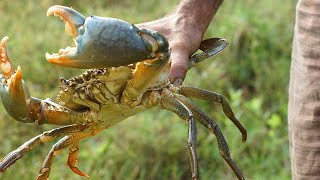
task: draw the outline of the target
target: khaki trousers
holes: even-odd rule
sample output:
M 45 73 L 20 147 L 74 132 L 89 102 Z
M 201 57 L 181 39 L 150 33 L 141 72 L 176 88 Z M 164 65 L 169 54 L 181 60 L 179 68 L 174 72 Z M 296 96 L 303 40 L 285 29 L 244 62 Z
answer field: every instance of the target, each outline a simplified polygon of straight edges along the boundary
M 290 154 L 291 158 L 292 174 L 293 179 L 298 180 L 306 179 L 307 180 L 320 180 L 320 0 L 300 0 L 297 5 L 296 10 L 296 19 L 294 35 L 292 57 L 289 92 L 288 122 L 289 130 Z

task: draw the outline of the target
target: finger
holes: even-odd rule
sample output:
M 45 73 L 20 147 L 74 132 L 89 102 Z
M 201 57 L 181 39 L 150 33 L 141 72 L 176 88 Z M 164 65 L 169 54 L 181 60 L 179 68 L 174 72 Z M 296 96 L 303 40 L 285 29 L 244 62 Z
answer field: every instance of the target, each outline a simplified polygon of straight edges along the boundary
M 169 81 L 175 85 L 181 85 L 183 81 L 185 78 L 188 68 L 189 52 L 184 48 L 176 48 L 172 47 L 172 52 L 171 57 L 172 59 L 172 63 L 169 75 Z
M 146 22 L 138 24 L 134 24 L 138 27 L 141 28 L 145 28 L 157 31 L 161 33 L 163 35 L 168 39 L 170 38 L 171 31 L 172 31 L 170 27 L 171 27 L 168 23 L 167 18 L 164 18 L 153 21 L 147 22 Z

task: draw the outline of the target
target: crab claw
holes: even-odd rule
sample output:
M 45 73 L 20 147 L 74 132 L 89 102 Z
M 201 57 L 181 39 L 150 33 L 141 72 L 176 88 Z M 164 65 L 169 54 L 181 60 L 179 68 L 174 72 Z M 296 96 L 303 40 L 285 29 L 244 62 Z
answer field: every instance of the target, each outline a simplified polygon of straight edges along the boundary
M 3 104 L 8 113 L 14 118 L 19 121 L 24 122 L 34 122 L 28 116 L 28 107 L 27 102 L 30 98 L 30 94 L 27 87 L 24 83 L 22 79 L 22 71 L 20 67 L 17 68 L 16 72 L 14 72 L 14 69 L 8 58 L 6 48 L 6 43 L 9 38 L 7 36 L 2 39 L 1 44 L 1 63 L 0 61 L 1 66 L 0 85 L 0 96 Z
M 93 68 L 112 67 L 126 65 L 149 59 L 152 59 L 156 57 L 159 50 L 163 49 L 161 46 L 163 39 L 155 33 L 146 33 L 130 23 L 118 19 L 92 16 L 86 18 L 72 8 L 61 6 L 53 6 L 48 9 L 47 16 L 52 15 L 59 16 L 65 23 L 65 29 L 67 33 L 74 37 L 74 40 L 76 47 L 71 47 L 69 46 L 64 49 L 60 49 L 58 53 L 54 53 L 52 54 L 46 53 L 46 59 L 51 63 L 64 66 L 76 68 Z

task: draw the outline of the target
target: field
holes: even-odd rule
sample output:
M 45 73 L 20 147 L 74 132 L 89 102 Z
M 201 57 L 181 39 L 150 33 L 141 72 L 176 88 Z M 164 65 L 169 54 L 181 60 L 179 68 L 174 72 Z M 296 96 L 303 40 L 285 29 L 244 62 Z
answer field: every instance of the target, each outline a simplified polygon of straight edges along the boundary
M 225 1 L 207 31 L 205 37 L 223 37 L 229 41 L 230 45 L 224 52 L 213 58 L 207 60 L 189 72 L 184 84 L 195 86 L 221 93 L 228 99 L 236 115 L 248 132 L 248 139 L 246 143 L 241 143 L 241 135 L 234 125 L 225 117 L 220 106 L 211 102 L 195 101 L 197 105 L 215 119 L 221 128 L 229 145 L 232 157 L 244 174 L 247 179 L 291 180 L 289 152 L 288 148 L 287 109 L 289 74 L 295 10 L 295 1 L 287 0 L 280 1 L 272 0 L 244 0 L 242 1 Z M 134 23 L 150 21 L 163 16 L 171 11 L 178 4 L 178 0 L 147 1 L 137 0 L 124 0 L 84 1 L 61 0 L 53 2 L 49 0 L 35 1 L 1 0 L 0 5 L 0 37 L 7 35 L 11 38 L 8 43 L 9 55 L 14 65 L 22 67 L 24 79 L 28 85 L 33 96 L 43 98 L 48 97 L 54 99 L 60 84 L 59 77 L 69 78 L 83 71 L 54 66 L 46 62 L 44 54 L 72 44 L 72 40 L 64 30 L 64 24 L 58 18 L 46 17 L 46 9 L 52 5 L 59 4 L 73 7 L 86 16 L 95 15 L 119 18 Z M 94 179 L 142 179 L 190 179 L 190 165 L 186 146 L 187 126 L 175 114 L 156 108 L 130 118 L 92 138 L 86 140 L 81 143 L 78 167 Z M 201 179 L 237 179 L 219 153 L 215 137 L 198 124 L 198 154 Z M 1 104 L 0 109 L 0 157 L 2 157 L 36 135 L 55 127 L 51 125 L 38 126 L 33 124 L 22 124 L 9 117 Z M 35 179 L 43 161 L 53 143 L 47 143 L 38 146 L 11 167 L 4 173 L 0 175 L 0 179 Z M 66 164 L 67 150 L 56 157 L 49 179 L 84 179 L 71 172 Z

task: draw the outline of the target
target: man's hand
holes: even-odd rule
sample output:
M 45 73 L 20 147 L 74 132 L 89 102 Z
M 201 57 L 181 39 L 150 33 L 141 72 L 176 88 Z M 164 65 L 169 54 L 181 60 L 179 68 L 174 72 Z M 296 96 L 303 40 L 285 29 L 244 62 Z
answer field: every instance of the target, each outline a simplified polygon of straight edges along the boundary
M 188 70 L 188 66 L 187 62 L 189 58 L 198 48 L 201 42 L 203 34 L 195 27 L 191 25 L 187 28 L 184 24 L 188 22 L 181 22 L 186 20 L 184 19 L 180 19 L 175 15 L 171 15 L 165 17 L 165 18 L 150 22 L 138 25 L 139 27 L 143 27 L 155 30 L 159 32 L 165 36 L 168 40 L 170 45 L 171 51 L 172 65 L 169 76 L 170 81 L 176 85 L 180 85 L 184 79 Z
M 169 76 L 169 80 L 176 85 L 181 85 L 186 75 L 188 68 L 188 61 L 190 57 L 199 47 L 204 34 L 206 30 L 209 25 L 214 14 L 215 14 L 222 2 L 222 0 L 182 0 L 175 10 L 171 13 L 161 19 L 136 25 L 139 27 L 143 27 L 157 31 L 164 35 L 168 40 L 170 45 L 171 51 L 172 64 Z

